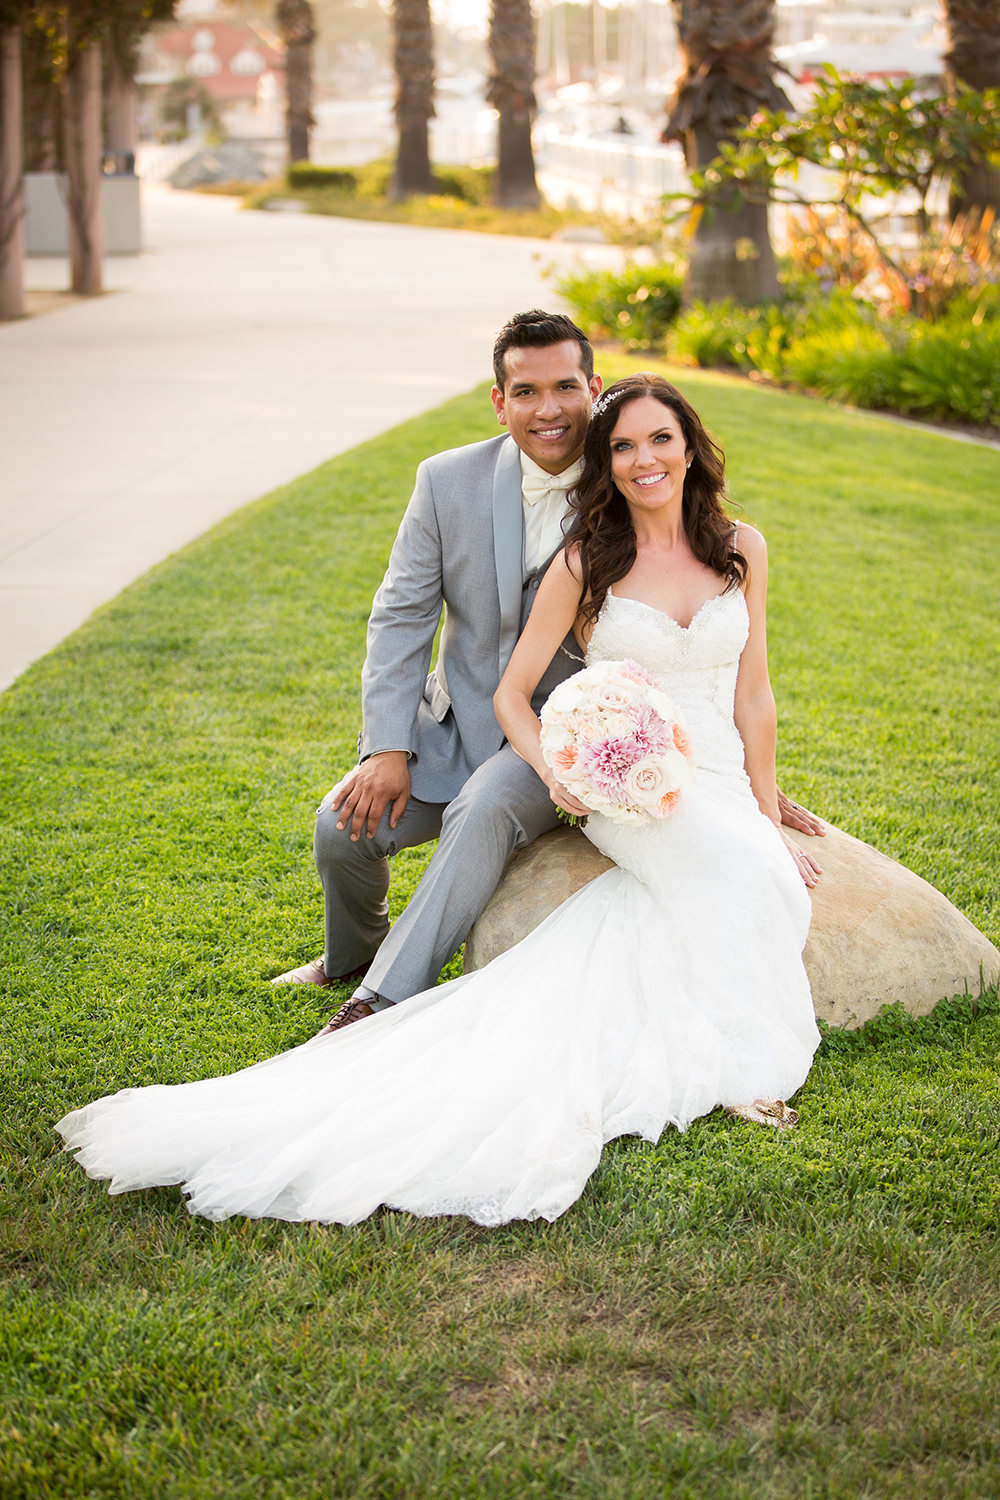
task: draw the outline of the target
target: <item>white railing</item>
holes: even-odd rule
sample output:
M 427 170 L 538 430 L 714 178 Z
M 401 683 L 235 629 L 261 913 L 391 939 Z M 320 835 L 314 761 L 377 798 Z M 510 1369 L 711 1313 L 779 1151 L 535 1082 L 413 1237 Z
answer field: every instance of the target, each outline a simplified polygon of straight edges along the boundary
M 547 197 L 556 204 L 569 204 L 571 200 L 582 209 L 639 215 L 655 208 L 666 193 L 686 191 L 688 180 L 681 149 L 677 146 L 646 142 L 627 136 L 616 139 L 544 132 L 536 140 L 536 160 Z
M 163 143 L 152 141 L 140 142 L 136 151 L 135 169 L 138 176 L 147 182 L 164 181 L 177 166 L 191 157 L 204 143 L 204 133 L 178 142 Z

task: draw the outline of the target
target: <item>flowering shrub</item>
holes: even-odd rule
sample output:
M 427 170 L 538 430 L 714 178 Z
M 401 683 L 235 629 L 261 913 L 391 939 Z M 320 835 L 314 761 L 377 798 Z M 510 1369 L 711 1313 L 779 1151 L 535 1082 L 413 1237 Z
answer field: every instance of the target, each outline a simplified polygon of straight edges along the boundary
M 927 227 L 914 247 L 894 249 L 894 263 L 889 265 L 869 236 L 827 207 L 811 206 L 788 211 L 785 221 L 788 242 L 783 276 L 790 293 L 798 296 L 845 291 L 878 310 L 910 312 L 929 322 L 939 322 L 957 302 L 971 310 L 980 298 L 990 299 L 1000 287 L 1000 223 L 992 210 L 961 215 L 953 223 Z

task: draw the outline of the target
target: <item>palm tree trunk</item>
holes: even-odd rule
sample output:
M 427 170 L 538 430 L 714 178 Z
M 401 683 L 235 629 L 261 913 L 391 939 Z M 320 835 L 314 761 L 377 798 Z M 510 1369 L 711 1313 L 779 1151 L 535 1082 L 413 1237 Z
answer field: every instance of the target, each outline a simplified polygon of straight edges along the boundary
M 435 86 L 433 40 L 429 0 L 393 0 L 394 65 L 397 83 L 395 106 L 398 142 L 392 193 L 395 198 L 432 193 L 435 186 L 430 162 L 429 143 L 429 122 L 434 116 L 434 92 Z
M 312 89 L 312 50 L 315 37 L 312 6 L 308 0 L 277 0 L 276 19 L 285 47 L 286 84 L 286 124 L 289 161 L 309 160 L 310 150 L 310 132 L 314 121 L 311 109 Z
M 1000 87 L 1000 30 L 996 0 L 946 0 L 945 6 L 949 46 L 944 58 L 946 87 L 951 93 L 961 84 L 980 90 Z M 949 208 L 953 220 L 960 214 L 991 209 L 1000 215 L 1000 171 L 984 159 L 975 163 L 952 182 Z
M 92 41 L 81 47 L 77 46 L 71 29 L 69 39 L 69 63 L 66 76 L 65 105 L 65 147 L 69 244 L 72 291 L 84 295 L 98 295 L 103 291 L 102 142 L 102 63 L 99 43 Z
M 0 319 L 12 319 L 24 315 L 23 259 L 24 249 L 22 138 L 21 41 L 19 28 L 11 26 L 0 30 Z
M 530 0 L 491 0 L 489 45 L 492 67 L 486 90 L 487 101 L 498 111 L 498 155 L 495 196 L 500 207 L 537 208 L 541 200 L 536 179 L 531 136 L 532 126 L 537 107 L 534 85 L 536 73 L 536 30 Z
M 770 239 L 767 204 L 750 202 L 741 196 L 733 207 L 705 209 L 698 220 L 684 290 L 684 302 L 729 298 L 748 306 L 775 299 L 779 293 L 776 262 Z M 718 154 L 719 139 L 712 130 L 701 124 L 684 134 L 685 159 L 703 166 Z
M 682 142 L 688 168 L 703 168 L 719 154 L 719 147 L 760 108 L 786 109 L 790 102 L 775 80 L 776 65 L 771 52 L 775 18 L 775 0 L 672 0 L 678 31 L 682 70 L 661 138 Z M 775 260 L 768 229 L 767 204 L 740 198 L 731 205 L 703 211 L 696 227 L 684 300 L 730 296 L 748 305 L 773 298 L 779 293 Z

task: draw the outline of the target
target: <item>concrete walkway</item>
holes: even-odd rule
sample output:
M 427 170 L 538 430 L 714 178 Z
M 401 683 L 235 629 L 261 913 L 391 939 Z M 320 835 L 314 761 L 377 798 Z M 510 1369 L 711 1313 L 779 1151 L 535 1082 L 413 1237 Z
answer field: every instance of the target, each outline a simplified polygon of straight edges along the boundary
M 0 690 L 136 577 L 233 510 L 334 455 L 490 377 L 494 333 L 512 312 L 559 303 L 542 270 L 553 264 L 621 263 L 620 250 L 278 213 L 245 213 L 232 199 L 144 189 L 144 253 L 106 262 L 107 294 L 0 326 Z M 65 260 L 28 260 L 27 286 L 60 290 L 69 284 Z

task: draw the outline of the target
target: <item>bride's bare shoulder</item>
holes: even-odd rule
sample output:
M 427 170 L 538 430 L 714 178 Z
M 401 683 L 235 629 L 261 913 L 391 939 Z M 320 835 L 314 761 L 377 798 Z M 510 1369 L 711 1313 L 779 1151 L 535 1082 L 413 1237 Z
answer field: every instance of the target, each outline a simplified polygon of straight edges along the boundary
M 571 543 L 562 549 L 555 561 L 561 561 L 565 569 L 577 584 L 582 584 L 583 574 L 581 555 L 581 548 L 579 543 Z
M 767 546 L 763 534 L 753 526 L 741 520 L 738 524 L 736 539 L 736 546 L 751 566 L 766 561 L 767 555 Z

